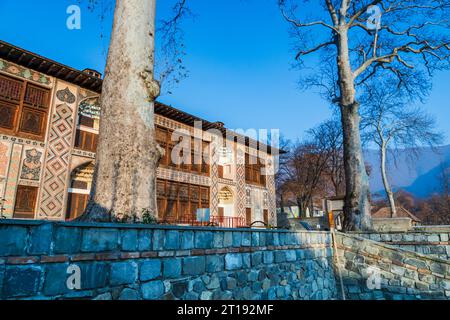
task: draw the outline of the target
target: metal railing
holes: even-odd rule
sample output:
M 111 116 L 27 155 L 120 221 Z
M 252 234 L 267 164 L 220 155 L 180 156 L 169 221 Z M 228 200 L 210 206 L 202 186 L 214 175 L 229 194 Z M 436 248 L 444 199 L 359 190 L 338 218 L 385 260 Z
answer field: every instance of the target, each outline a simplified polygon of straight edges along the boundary
M 208 221 L 198 221 L 196 215 L 186 215 L 182 216 L 167 216 L 159 219 L 158 223 L 161 224 L 179 225 L 200 226 L 210 226 L 228 228 L 244 228 L 248 227 L 246 219 L 241 217 L 221 216 L 211 216 Z

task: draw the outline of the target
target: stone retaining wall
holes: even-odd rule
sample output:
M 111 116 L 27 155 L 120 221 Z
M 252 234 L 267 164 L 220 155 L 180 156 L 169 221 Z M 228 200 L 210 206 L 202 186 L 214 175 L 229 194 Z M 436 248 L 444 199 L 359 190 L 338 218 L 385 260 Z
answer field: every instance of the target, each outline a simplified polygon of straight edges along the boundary
M 400 248 L 442 259 L 450 260 L 450 231 L 440 230 L 442 231 L 418 231 L 402 233 L 354 233 L 358 236 L 392 245 Z
M 427 256 L 410 251 L 401 249 L 385 244 L 353 235 L 338 233 L 336 235 L 337 255 L 336 255 L 346 297 L 355 300 L 384 299 L 394 300 L 409 299 L 450 299 L 450 261 Z
M 330 234 L 325 232 L 298 232 L 240 229 L 230 229 L 104 224 L 53 223 L 33 221 L 0 220 L 0 299 L 190 299 L 333 299 L 338 298 L 333 267 L 333 253 Z M 81 288 L 69 289 L 72 285 L 76 287 L 78 271 Z

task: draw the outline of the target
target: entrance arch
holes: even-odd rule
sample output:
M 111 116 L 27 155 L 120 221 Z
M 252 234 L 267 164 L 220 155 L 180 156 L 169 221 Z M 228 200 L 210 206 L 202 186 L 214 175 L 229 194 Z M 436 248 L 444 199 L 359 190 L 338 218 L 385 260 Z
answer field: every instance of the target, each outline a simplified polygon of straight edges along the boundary
M 223 218 L 224 217 L 233 217 L 234 215 L 234 195 L 232 191 L 229 187 L 223 187 L 219 192 L 219 204 L 218 208 L 219 216 L 222 220 Z

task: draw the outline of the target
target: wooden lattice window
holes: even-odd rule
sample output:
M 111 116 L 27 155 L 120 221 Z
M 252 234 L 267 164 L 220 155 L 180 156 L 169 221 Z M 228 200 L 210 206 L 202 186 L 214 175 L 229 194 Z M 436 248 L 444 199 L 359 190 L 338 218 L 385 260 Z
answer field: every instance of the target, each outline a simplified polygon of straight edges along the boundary
M 3 99 L 8 100 L 14 102 L 20 102 L 24 84 L 22 81 L 16 80 L 8 77 L 2 76 L 0 74 L 0 97 Z
M 186 221 L 184 218 L 192 219 L 192 216 L 195 215 L 198 208 L 209 208 L 209 188 L 196 185 L 157 179 L 157 196 L 159 217 L 175 221 Z
M 34 217 L 37 198 L 38 188 L 29 186 L 25 186 L 19 185 L 17 189 L 15 206 L 14 213 L 14 218 L 33 219 Z
M 246 221 L 248 226 L 251 225 L 252 221 L 252 209 L 250 208 L 246 208 Z
M 28 108 L 24 107 L 22 113 L 20 123 L 20 131 L 26 133 L 34 134 L 35 135 L 40 136 L 44 134 L 45 126 L 45 121 L 46 113 Z
M 265 186 L 266 184 L 266 179 L 264 175 L 263 174 L 264 163 L 257 157 L 246 154 L 245 159 L 245 173 L 246 183 L 251 184 L 253 184 Z
M 87 194 L 69 193 L 67 210 L 66 217 L 67 220 L 72 220 L 82 215 L 83 214 L 88 203 L 89 197 Z
M 18 106 L 0 101 L 0 127 L 3 128 L 10 130 L 13 130 L 17 113 Z
M 76 132 L 75 143 L 75 148 L 76 148 L 87 151 L 96 152 L 98 141 L 98 135 L 94 133 L 85 131 L 79 129 L 78 128 Z
M 32 107 L 33 107 L 46 110 L 48 105 L 49 93 L 49 91 L 45 89 L 29 84 L 28 83 L 24 99 L 24 103 Z
M 79 116 L 79 120 L 78 122 L 80 125 L 92 128 L 94 128 L 94 124 L 95 122 L 94 118 L 81 115 Z
M 267 209 L 264 209 L 263 212 L 263 216 L 264 222 L 267 226 L 269 223 L 269 214 Z
M 1 75 L 0 76 L 0 131 L 9 134 L 32 139 L 43 140 L 45 135 L 48 118 L 49 101 L 50 91 L 30 83 L 26 81 L 22 81 Z

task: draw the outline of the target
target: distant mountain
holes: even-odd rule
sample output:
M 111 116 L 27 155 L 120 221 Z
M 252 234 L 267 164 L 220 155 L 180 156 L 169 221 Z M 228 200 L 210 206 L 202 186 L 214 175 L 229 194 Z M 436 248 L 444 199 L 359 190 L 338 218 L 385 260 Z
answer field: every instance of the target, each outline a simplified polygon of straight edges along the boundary
M 420 198 L 428 197 L 432 194 L 440 191 L 440 185 L 439 176 L 441 172 L 443 163 L 445 168 L 450 168 L 450 145 L 439 147 L 434 151 L 430 148 L 420 148 L 420 152 L 418 157 L 412 161 L 407 156 L 409 150 L 399 150 L 396 156 L 396 162 L 392 156 L 388 157 L 388 175 L 392 186 L 394 190 L 403 189 L 411 193 Z M 372 166 L 372 171 L 370 179 L 372 193 L 380 193 L 384 195 L 384 189 L 380 172 L 379 155 L 378 151 L 374 150 L 365 150 L 365 161 Z

